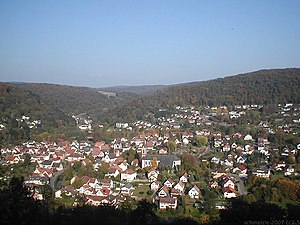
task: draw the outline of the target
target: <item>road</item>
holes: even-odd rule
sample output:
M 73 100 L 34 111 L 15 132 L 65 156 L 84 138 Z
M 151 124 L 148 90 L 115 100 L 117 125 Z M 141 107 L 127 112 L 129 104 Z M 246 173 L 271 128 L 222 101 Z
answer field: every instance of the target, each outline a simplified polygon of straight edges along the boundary
M 209 147 L 210 146 L 206 147 L 204 151 L 199 154 L 199 158 L 211 152 L 213 150 Z
M 52 174 L 54 175 L 50 178 L 50 186 L 54 191 L 55 186 L 55 182 L 58 176 L 64 173 L 64 170 L 59 171 Z
M 248 195 L 246 194 L 248 193 L 243 180 L 237 175 L 235 174 L 230 174 L 232 173 L 228 174 L 229 176 L 233 177 L 238 181 L 237 185 L 238 191 L 240 196 L 244 195 Z

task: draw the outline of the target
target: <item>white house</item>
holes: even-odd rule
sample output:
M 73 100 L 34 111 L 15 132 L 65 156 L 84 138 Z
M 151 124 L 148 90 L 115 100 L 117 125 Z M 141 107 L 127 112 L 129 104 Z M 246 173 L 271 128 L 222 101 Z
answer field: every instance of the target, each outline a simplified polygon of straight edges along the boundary
M 258 169 L 254 169 L 252 172 L 253 174 L 259 177 L 265 178 L 269 178 L 271 174 L 269 169 L 261 168 L 256 168 Z
M 190 197 L 190 198 L 194 199 L 198 199 L 201 193 L 199 188 L 195 185 L 189 190 L 188 194 Z
M 158 171 L 152 168 L 148 171 L 147 176 L 149 181 L 152 182 L 157 180 L 159 173 Z
M 168 187 L 168 188 L 172 188 L 175 183 L 172 179 L 168 178 L 164 183 L 164 185 Z
M 131 182 L 135 179 L 136 179 L 137 174 L 136 171 L 130 170 L 132 169 L 129 169 L 125 170 L 125 171 L 121 173 L 121 181 L 124 180 L 128 181 L 126 182 Z
M 158 192 L 159 193 L 157 193 L 160 198 L 169 196 L 169 190 L 167 186 L 163 186 Z
M 189 177 L 187 173 L 184 173 L 180 178 L 179 180 L 183 182 L 183 183 L 187 183 L 188 181 L 188 177 Z
M 182 193 L 184 191 L 185 185 L 182 181 L 179 181 L 174 187 L 174 189 L 178 190 Z
M 150 185 L 150 189 L 154 191 L 157 191 L 158 190 L 160 186 L 160 182 L 156 180 L 157 181 L 153 181 Z
M 159 201 L 159 209 L 161 210 L 172 209 L 176 209 L 177 207 L 177 199 L 175 198 L 160 198 Z

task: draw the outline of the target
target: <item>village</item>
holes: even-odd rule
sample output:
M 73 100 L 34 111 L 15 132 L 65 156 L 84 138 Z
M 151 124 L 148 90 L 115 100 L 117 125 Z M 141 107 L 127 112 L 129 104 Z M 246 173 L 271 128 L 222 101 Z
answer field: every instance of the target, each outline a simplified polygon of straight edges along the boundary
M 255 176 L 267 179 L 276 176 L 280 177 L 299 176 L 299 162 L 298 153 L 300 149 L 299 137 L 300 113 L 300 106 L 291 104 L 283 104 L 265 112 L 263 105 L 251 105 L 235 106 L 229 109 L 225 106 L 196 108 L 192 106 L 188 107 L 175 106 L 171 109 L 160 109 L 157 115 L 142 121 L 116 123 L 112 131 L 116 133 L 129 132 L 134 132 L 138 135 L 127 136 L 115 138 L 109 142 L 102 140 L 90 140 L 82 141 L 61 139 L 56 142 L 40 142 L 30 141 L 14 147 L 1 149 L 1 165 L 9 167 L 27 162 L 35 166 L 33 172 L 25 178 L 25 185 L 32 191 L 34 198 L 41 200 L 45 198 L 41 187 L 50 186 L 55 199 L 71 207 L 76 205 L 85 204 L 94 206 L 107 205 L 118 207 L 128 200 L 139 201 L 144 199 L 157 205 L 158 210 L 175 210 L 184 206 L 200 208 L 209 200 L 213 199 L 215 208 L 220 209 L 227 207 L 227 199 L 231 199 L 248 194 L 247 183 L 249 176 Z M 85 132 L 93 132 L 93 121 L 82 114 L 80 118 L 75 116 L 79 128 Z M 289 146 L 283 140 L 284 135 L 296 138 L 289 141 Z M 7 180 L 9 175 L 4 175 L 0 180 Z M 103 124 L 97 126 L 103 129 Z

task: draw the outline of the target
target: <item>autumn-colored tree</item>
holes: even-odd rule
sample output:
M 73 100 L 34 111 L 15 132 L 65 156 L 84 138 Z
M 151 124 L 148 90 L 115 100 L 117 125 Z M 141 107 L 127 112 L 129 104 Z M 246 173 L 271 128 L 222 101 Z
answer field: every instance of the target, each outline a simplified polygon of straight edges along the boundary
M 159 166 L 158 165 L 157 158 L 155 157 L 153 157 L 151 161 L 151 167 L 155 169 Z

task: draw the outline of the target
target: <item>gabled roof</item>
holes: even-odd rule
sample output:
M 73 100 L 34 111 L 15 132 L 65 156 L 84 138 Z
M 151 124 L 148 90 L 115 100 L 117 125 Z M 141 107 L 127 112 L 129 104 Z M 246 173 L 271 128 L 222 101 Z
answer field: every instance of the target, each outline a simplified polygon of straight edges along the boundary
M 172 186 L 175 182 L 170 178 L 169 178 L 163 183 L 165 184 L 166 183 L 170 183 Z
M 200 189 L 195 185 L 189 190 L 191 191 L 193 189 L 199 193 L 200 193 Z
M 169 192 L 169 188 L 168 187 L 164 185 L 163 188 L 162 186 L 158 193 L 162 192 L 162 191 L 166 193 L 167 195 Z
M 246 170 L 247 169 L 244 165 L 240 165 L 237 167 L 241 170 Z
M 126 174 L 131 174 L 129 175 L 134 174 L 137 173 L 135 171 L 130 169 L 127 169 L 123 172 L 121 173 Z
M 159 199 L 160 203 L 171 204 L 176 204 L 177 200 L 176 198 L 161 198 Z

